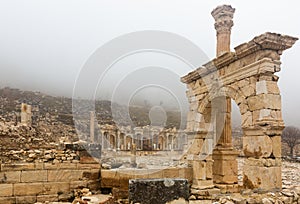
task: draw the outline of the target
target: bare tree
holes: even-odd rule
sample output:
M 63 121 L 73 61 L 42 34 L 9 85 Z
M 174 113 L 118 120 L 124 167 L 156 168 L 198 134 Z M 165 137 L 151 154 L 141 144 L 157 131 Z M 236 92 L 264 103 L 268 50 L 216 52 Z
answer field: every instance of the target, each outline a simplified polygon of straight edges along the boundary
M 293 155 L 294 149 L 296 145 L 300 144 L 300 129 L 296 127 L 292 126 L 288 126 L 283 130 L 282 137 L 282 141 L 286 143 L 290 149 L 290 156 L 293 157 Z

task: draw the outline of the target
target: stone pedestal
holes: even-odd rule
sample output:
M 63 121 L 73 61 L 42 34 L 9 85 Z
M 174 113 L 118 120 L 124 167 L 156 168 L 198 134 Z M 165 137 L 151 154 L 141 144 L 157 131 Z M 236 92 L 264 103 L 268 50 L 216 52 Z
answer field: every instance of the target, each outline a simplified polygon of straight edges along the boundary
M 239 152 L 231 148 L 218 148 L 213 151 L 213 157 L 212 157 L 214 161 L 213 164 L 213 179 L 216 184 L 223 184 L 225 185 L 230 184 L 237 184 L 238 182 L 238 168 L 237 157 L 239 153 Z
M 193 180 L 192 189 L 206 189 L 213 188 L 214 186 L 212 178 L 212 163 L 213 163 L 212 159 L 208 157 L 206 160 L 194 160 L 192 161 L 193 167 Z
M 245 163 L 243 169 L 243 187 L 247 189 L 253 189 L 258 188 L 266 190 L 281 190 L 282 186 L 281 167 L 281 160 L 280 158 L 272 159 L 271 158 L 267 159 L 262 158 L 258 159 L 252 158 L 247 158 L 249 159 L 245 159 Z

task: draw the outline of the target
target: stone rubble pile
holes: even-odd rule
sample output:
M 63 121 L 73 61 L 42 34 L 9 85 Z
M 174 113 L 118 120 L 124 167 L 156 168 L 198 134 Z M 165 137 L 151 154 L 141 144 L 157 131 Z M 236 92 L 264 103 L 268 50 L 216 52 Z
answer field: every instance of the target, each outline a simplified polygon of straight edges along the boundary
M 59 123 L 55 125 L 49 125 L 42 123 L 37 126 L 29 126 L 22 124 L 18 124 L 16 125 L 12 122 L 7 122 L 0 119 L 0 138 L 1 136 L 0 145 L 0 163 L 27 162 L 45 162 L 49 161 L 58 162 L 78 160 L 74 152 L 70 151 L 71 150 L 65 151 L 61 150 L 61 144 L 68 142 L 73 142 L 76 138 L 75 132 L 71 126 L 66 125 Z

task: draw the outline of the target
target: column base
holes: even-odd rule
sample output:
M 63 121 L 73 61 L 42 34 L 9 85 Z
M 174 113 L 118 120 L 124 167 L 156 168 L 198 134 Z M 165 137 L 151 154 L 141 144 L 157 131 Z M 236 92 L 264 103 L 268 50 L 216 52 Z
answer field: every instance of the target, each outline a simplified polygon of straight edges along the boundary
M 212 157 L 214 161 L 213 164 L 213 179 L 215 184 L 237 184 L 238 182 L 238 166 L 237 157 L 239 154 L 239 152 L 231 147 L 232 148 L 218 148 L 213 151 L 213 153 Z

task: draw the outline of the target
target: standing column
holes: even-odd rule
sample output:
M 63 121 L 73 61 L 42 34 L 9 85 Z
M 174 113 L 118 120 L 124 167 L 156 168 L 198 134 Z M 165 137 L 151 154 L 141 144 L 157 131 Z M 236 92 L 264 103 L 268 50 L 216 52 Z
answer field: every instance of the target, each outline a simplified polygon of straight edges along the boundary
M 222 5 L 213 10 L 212 13 L 211 13 L 215 20 L 215 24 L 214 25 L 216 30 L 217 40 L 217 49 L 216 53 L 217 57 L 227 52 L 230 52 L 230 41 L 231 29 L 233 25 L 233 15 L 235 11 L 235 9 L 228 5 Z M 223 147 L 225 147 L 232 146 L 231 135 L 231 99 L 228 97 L 226 97 L 225 114 L 225 123 L 222 132 L 219 144 Z M 220 125 L 216 125 L 221 127 L 224 125 Z
M 238 192 L 238 180 L 237 173 L 238 167 L 236 158 L 238 154 L 238 151 L 235 151 L 232 146 L 231 119 L 231 98 L 227 97 L 219 97 L 219 106 L 217 114 L 216 123 L 216 133 L 221 135 L 216 149 L 213 152 L 212 158 L 214 160 L 212 168 L 213 168 L 213 179 L 215 186 L 226 192 Z M 225 53 L 230 52 L 230 41 L 231 29 L 233 25 L 233 16 L 235 9 L 228 5 L 222 5 L 213 10 L 211 13 L 215 20 L 215 26 L 217 38 L 217 49 L 216 53 L 217 57 L 218 57 Z M 227 188 L 229 184 L 230 188 Z
M 90 139 L 93 144 L 95 141 L 95 129 L 94 124 L 95 126 L 95 120 L 94 111 L 90 111 Z

